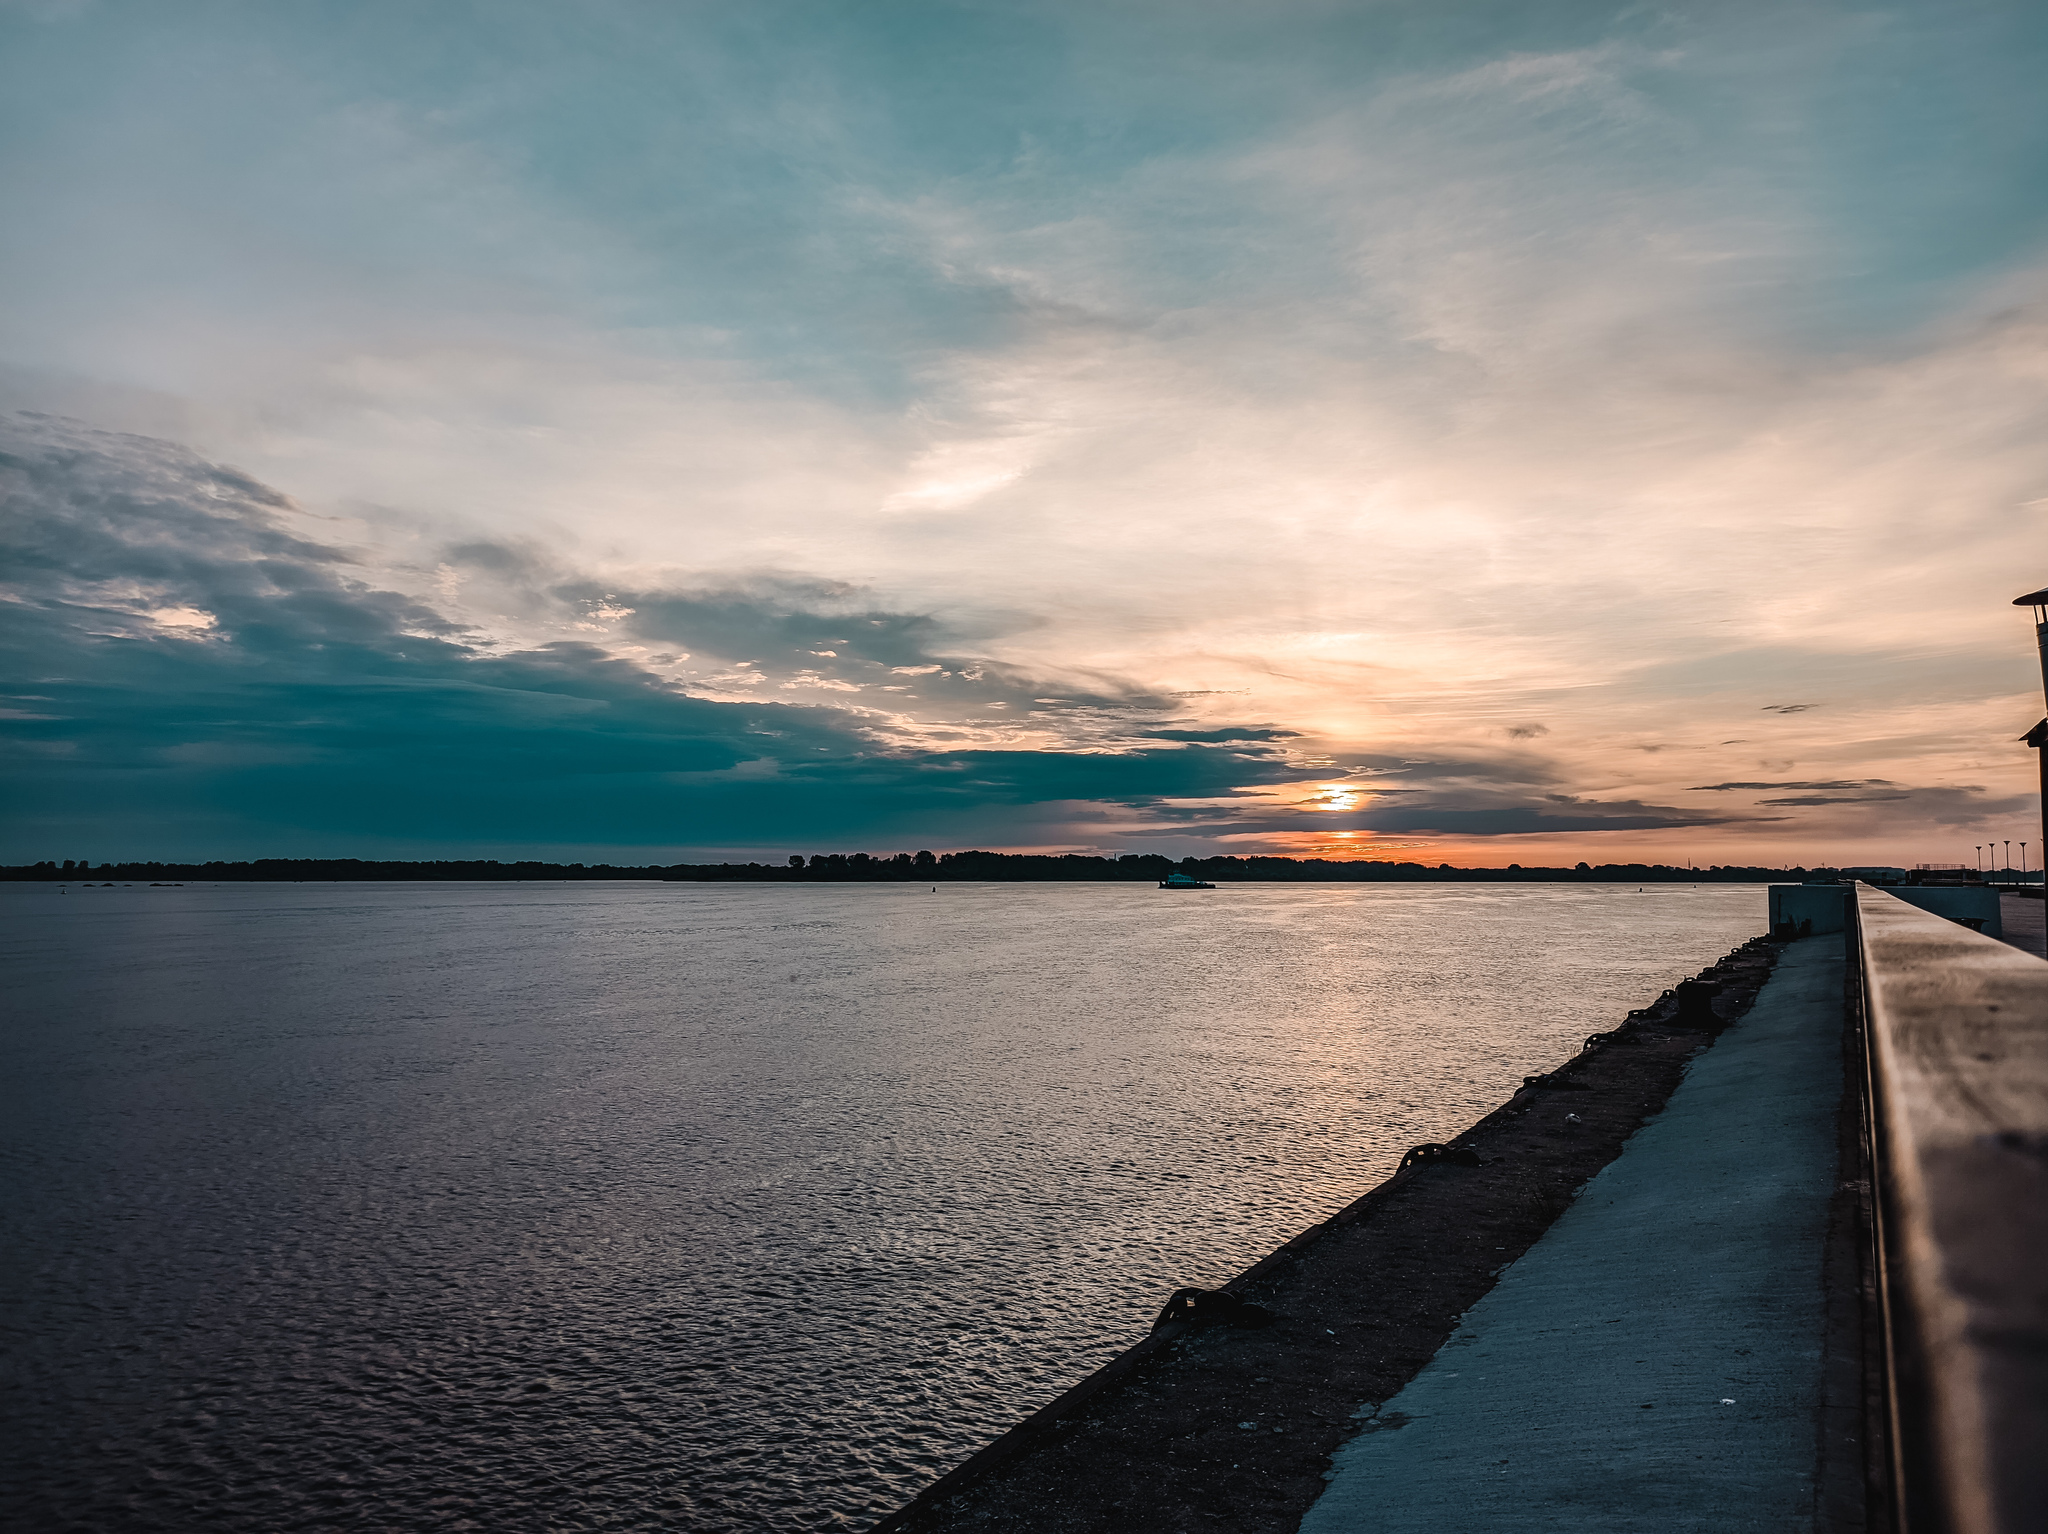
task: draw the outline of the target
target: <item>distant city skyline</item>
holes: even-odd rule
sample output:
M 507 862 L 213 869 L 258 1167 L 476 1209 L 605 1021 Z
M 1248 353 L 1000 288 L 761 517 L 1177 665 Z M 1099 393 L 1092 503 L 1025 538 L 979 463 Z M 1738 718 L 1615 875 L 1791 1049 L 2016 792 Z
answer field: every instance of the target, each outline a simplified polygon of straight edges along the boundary
M 8 770 L 0 860 L 302 856 L 666 862 L 915 848 L 1355 857 L 1429 863 L 1974 864 L 1976 846 L 2039 844 L 2034 753 L 2017 740 L 2043 713 L 2031 625 L 2011 599 L 2048 581 L 2048 11 L 2025 6 L 1214 3 L 315 4 L 0 2 L 0 276 Z

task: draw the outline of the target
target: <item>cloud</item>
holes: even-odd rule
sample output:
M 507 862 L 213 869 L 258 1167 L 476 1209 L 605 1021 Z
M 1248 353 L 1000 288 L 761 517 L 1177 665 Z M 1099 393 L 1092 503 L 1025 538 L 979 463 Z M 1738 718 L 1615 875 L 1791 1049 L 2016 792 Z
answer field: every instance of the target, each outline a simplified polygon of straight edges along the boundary
M 1897 786 L 1884 779 L 1861 780 L 1795 781 L 1734 781 L 1694 786 L 1694 791 L 1771 790 L 1780 789 L 1819 790 L 1845 790 L 1861 788 L 1891 788 Z
M 889 608 L 866 586 L 802 574 L 769 570 L 665 585 L 596 580 L 538 546 L 475 540 L 448 545 L 437 556 L 436 580 L 462 611 L 511 617 L 535 634 L 601 634 L 604 642 L 700 696 L 782 699 L 854 710 L 868 729 L 905 745 L 965 741 L 1056 749 L 1137 747 L 1148 741 L 1278 741 L 1288 733 L 1259 725 L 1177 730 L 1170 723 L 1187 712 L 1181 699 L 1095 667 L 1027 668 L 971 652 L 1009 630 L 1032 627 L 1031 620 L 984 610 L 971 618 Z
M 915 833 L 925 824 L 1000 823 L 1006 811 L 1077 800 L 1139 806 L 1304 779 L 1259 729 L 1119 751 L 918 750 L 867 712 L 774 700 L 710 701 L 595 642 L 564 639 L 511 649 L 405 595 L 371 584 L 349 551 L 307 536 L 307 519 L 271 488 L 167 444 L 30 415 L 9 420 L 5 437 L 5 554 L 11 579 L 0 622 L 10 675 L 31 680 L 38 707 L 11 711 L 7 763 L 16 838 L 139 836 L 159 853 L 277 850 L 313 837 L 425 844 L 698 846 Z M 772 641 L 784 651 L 834 627 L 849 663 L 875 668 L 925 655 L 923 620 L 861 608 L 822 616 L 797 601 L 845 598 L 845 587 L 784 582 L 690 597 L 635 592 L 652 616 L 634 632 L 741 650 Z M 465 550 L 470 566 L 531 574 L 536 563 L 506 550 Z M 1081 700 L 1098 713 L 1139 693 Z
M 1519 786 L 1556 784 L 1560 775 L 1554 762 L 1526 756 L 1500 757 L 1419 752 L 1411 756 L 1377 753 L 1339 753 L 1334 761 L 1373 788 L 1385 783 L 1412 783 L 1418 780 L 1442 784 L 1454 783 L 1486 788 L 1503 784 Z
M 1386 801 L 1366 810 L 1334 814 L 1312 812 L 1258 813 L 1199 807 L 1162 807 L 1153 825 L 1129 828 L 1125 834 L 1135 837 L 1178 835 L 1197 827 L 1238 839 L 1262 834 L 1283 838 L 1311 834 L 1324 838 L 1343 832 L 1366 832 L 1378 836 L 1426 835 L 1480 839 L 1548 837 L 1580 833 L 1655 832 L 1768 824 L 1782 817 L 1717 815 L 1625 801 L 1541 801 L 1485 803 L 1466 794 L 1447 794 L 1414 801 Z
M 1757 802 L 1762 805 L 1779 807 L 1894 802 L 1907 800 L 1912 797 L 1910 793 L 1904 792 L 1859 795 L 1812 795 L 1764 798 Z
M 1568 810 L 1542 805 L 1483 808 L 1402 808 L 1369 814 L 1358 818 L 1359 828 L 1401 834 L 1435 833 L 1464 836 L 1491 836 L 1555 835 L 1560 833 L 1668 830 L 1756 823 L 1764 817 L 1717 816 L 1626 802 L 1584 802 Z
M 1755 817 L 1731 816 L 1626 800 L 1598 801 L 1567 795 L 1545 795 L 1540 798 L 1478 793 L 1467 789 L 1399 797 L 1361 812 L 1353 820 L 1359 829 L 1406 834 L 1433 833 L 1472 836 L 1553 835 L 1561 833 L 1666 830 L 1735 825 L 1753 821 Z
M 1884 805 L 1889 813 L 1909 814 L 1916 820 L 1946 829 L 1979 826 L 2028 812 L 2035 802 L 2025 794 L 1990 795 L 1981 785 L 1945 785 L 1867 794 L 1815 794 L 1758 800 L 1762 806 L 1819 808 L 1849 805 Z
M 1996 816 L 2012 814 L 2026 808 L 2027 796 L 2011 794 L 1988 796 L 1985 786 L 1969 784 L 1915 787 L 1884 778 L 1813 780 L 1747 780 L 1695 785 L 1693 792 L 1796 790 L 1800 792 L 1760 798 L 1756 804 L 1769 808 L 1825 808 L 1861 805 L 1895 805 L 1918 820 L 1944 828 L 1980 824 Z
M 1294 738 L 1296 732 L 1266 728 L 1227 727 L 1204 730 L 1179 730 L 1169 729 L 1149 730 L 1140 732 L 1145 738 L 1191 742 L 1215 743 L 1228 742 L 1276 742 Z

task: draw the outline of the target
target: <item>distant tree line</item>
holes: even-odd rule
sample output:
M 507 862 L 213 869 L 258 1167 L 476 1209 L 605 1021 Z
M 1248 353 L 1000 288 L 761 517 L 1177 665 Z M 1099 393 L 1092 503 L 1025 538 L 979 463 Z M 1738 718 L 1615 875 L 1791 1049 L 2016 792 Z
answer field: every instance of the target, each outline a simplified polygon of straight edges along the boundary
M 484 860 L 386 861 L 351 859 L 268 859 L 206 863 L 49 861 L 0 868 L 0 879 L 16 881 L 442 881 L 621 880 L 794 882 L 1099 881 L 1156 881 L 1175 869 L 1214 882 L 1537 882 L 1547 883 L 1654 882 L 1753 882 L 1804 878 L 1834 870 L 1751 866 L 1686 867 L 1636 863 L 1546 867 L 1511 864 L 1504 868 L 1251 856 L 1171 859 L 1162 855 L 1007 854 L 973 850 L 940 854 L 926 850 L 878 857 L 864 852 L 790 856 L 784 863 L 625 865 Z
M 659 880 L 671 872 L 662 866 L 564 865 L 530 860 L 514 862 L 487 860 L 386 861 L 350 859 L 294 859 L 272 858 L 240 862 L 210 861 L 206 863 L 47 861 L 25 866 L 0 867 L 0 880 L 71 881 L 148 880 L 261 881 L 484 881 L 612 879 Z
M 786 865 L 758 864 L 682 865 L 659 874 L 670 880 L 757 879 L 767 881 L 1006 881 L 1010 880 L 1157 881 L 1175 870 L 1216 882 L 1429 882 L 1433 881 L 1538 882 L 1748 882 L 1806 876 L 1815 870 L 1733 866 L 1702 869 L 1635 863 L 1554 867 L 1458 868 L 1454 865 L 1231 856 L 1169 858 L 1159 854 L 1126 854 L 1116 857 L 1075 854 L 1008 854 L 973 850 L 936 855 L 926 851 L 879 857 L 858 853 L 789 858 Z

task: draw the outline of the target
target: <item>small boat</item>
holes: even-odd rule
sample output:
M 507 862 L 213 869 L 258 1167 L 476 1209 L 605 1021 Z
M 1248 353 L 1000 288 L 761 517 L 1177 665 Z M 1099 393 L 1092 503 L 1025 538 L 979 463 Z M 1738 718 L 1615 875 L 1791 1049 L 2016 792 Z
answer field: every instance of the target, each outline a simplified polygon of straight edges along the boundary
M 1189 875 L 1175 870 L 1159 882 L 1158 889 L 1186 889 L 1205 890 L 1217 888 L 1214 884 L 1196 879 Z

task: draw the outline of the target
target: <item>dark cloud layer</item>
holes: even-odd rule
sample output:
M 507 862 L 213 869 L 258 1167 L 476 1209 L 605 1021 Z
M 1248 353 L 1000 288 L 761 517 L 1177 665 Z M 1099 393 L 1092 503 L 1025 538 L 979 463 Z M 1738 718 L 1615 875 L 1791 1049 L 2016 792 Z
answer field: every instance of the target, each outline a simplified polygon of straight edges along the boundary
M 1815 794 L 1765 798 L 1758 801 L 1760 805 L 1786 807 L 1811 807 L 1844 804 L 1894 802 L 1908 800 L 1912 796 L 1904 791 L 1871 794 L 1851 795 L 1837 795 Z
M 15 854 L 61 855 L 48 838 L 123 836 L 167 852 L 273 851 L 329 836 L 437 844 L 715 846 L 916 837 L 920 828 L 1070 799 L 1140 805 L 1302 777 L 1259 730 L 1122 752 L 904 751 L 857 713 L 816 705 L 704 700 L 594 642 L 558 642 L 501 654 L 430 607 L 364 581 L 346 553 L 309 537 L 284 496 L 171 445 L 28 416 L 11 421 L 5 453 L 4 545 L 13 599 L 0 603 L 0 640 L 17 687 L 5 704 Z M 932 665 L 924 619 L 884 614 L 857 624 L 726 598 L 647 600 L 642 631 L 694 642 L 824 645 L 824 627 L 851 631 L 842 647 L 870 664 Z
M 1836 791 L 1872 788 L 1889 789 L 1897 786 L 1889 780 L 1879 779 L 1861 780 L 1761 781 L 1733 781 L 1694 786 L 1694 791 L 1735 791 L 1739 790 L 1760 791 L 1777 790 Z
M 1509 790 L 1474 782 L 1449 782 L 1423 790 L 1373 790 L 1370 804 L 1353 810 L 1263 815 L 1233 814 L 1227 818 L 1209 811 L 1208 825 L 1235 832 L 1366 831 L 1389 835 L 1429 834 L 1466 837 L 1511 837 L 1565 833 L 1685 829 L 1762 821 L 1780 817 L 1734 816 L 1651 805 L 1631 800 L 1590 800 L 1567 796 L 1543 796 L 1533 800 Z M 1203 811 L 1183 811 L 1191 819 L 1202 818 Z
M 1649 805 L 1636 801 L 1591 801 L 1559 796 L 1538 804 L 1471 805 L 1438 793 L 1430 803 L 1398 803 L 1358 816 L 1359 829 L 1406 834 L 1429 832 L 1458 835 L 1516 835 L 1595 831 L 1624 831 L 1678 829 L 1727 824 L 1756 817 L 1734 817 Z
M 1759 798 L 1757 805 L 1774 808 L 1814 808 L 1847 805 L 1909 803 L 1927 822 L 1944 827 L 1973 824 L 1988 815 L 2010 813 L 2025 806 L 2024 795 L 1985 799 L 1982 785 L 1911 787 L 1884 778 L 1856 780 L 1744 780 L 1694 786 L 1698 792 L 1794 790 L 1798 792 Z

